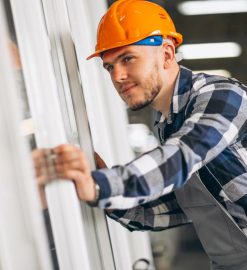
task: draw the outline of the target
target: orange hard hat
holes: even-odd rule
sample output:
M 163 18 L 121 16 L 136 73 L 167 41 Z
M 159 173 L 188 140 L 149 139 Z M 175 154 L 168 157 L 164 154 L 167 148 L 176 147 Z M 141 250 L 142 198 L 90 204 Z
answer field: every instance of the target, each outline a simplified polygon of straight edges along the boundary
M 183 39 L 182 34 L 177 33 L 173 22 L 171 18 L 164 8 L 154 3 L 143 0 L 119 0 L 114 2 L 102 18 L 99 24 L 97 34 L 97 42 L 94 53 L 90 55 L 87 59 L 90 59 L 96 56 L 100 56 L 100 54 L 110 49 L 132 44 L 149 36 L 160 35 L 166 38 L 171 38 L 177 48 L 182 43 Z

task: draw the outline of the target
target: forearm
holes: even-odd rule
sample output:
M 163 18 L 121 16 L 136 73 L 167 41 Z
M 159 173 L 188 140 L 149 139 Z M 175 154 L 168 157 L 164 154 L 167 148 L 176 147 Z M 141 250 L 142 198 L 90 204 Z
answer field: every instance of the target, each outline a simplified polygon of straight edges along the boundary
M 181 209 L 177 203 L 176 198 L 174 193 L 168 194 L 170 195 L 163 196 L 156 200 L 152 202 L 141 205 L 130 209 L 122 210 L 113 210 L 109 213 L 107 209 L 107 216 L 116 221 L 126 228 L 131 231 L 158 231 L 182 225 L 187 224 L 191 222 L 186 216 Z
M 246 100 L 241 97 L 241 91 L 237 89 L 226 91 L 224 90 L 215 92 L 209 91 L 204 91 L 202 88 L 202 93 L 192 100 L 190 108 L 188 108 L 187 118 L 181 128 L 168 139 L 163 146 L 159 147 L 148 153 L 143 155 L 125 166 L 117 166 L 111 169 L 95 171 L 93 174 L 95 181 L 99 184 L 101 191 L 100 198 L 98 206 L 102 208 L 110 208 L 125 209 L 133 207 L 146 202 L 154 200 L 160 196 L 166 194 L 183 186 L 193 173 L 208 163 L 221 153 L 224 149 L 228 147 L 240 136 L 246 132 L 245 116 Z

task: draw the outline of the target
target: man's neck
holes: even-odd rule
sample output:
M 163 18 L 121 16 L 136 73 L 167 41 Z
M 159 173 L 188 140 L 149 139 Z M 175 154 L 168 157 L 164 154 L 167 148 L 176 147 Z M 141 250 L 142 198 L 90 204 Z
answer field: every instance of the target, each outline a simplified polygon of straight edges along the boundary
M 164 83 L 164 86 L 159 93 L 156 98 L 152 105 L 152 106 L 156 111 L 160 111 L 166 119 L 169 113 L 173 95 L 176 82 L 179 72 L 179 66 L 177 65 L 173 67 L 166 76 L 166 79 Z

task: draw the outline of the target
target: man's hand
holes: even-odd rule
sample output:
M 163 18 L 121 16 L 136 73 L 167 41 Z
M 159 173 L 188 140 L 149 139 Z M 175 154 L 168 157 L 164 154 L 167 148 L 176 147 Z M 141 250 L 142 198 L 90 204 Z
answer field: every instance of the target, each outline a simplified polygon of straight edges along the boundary
M 46 149 L 36 149 L 32 151 L 32 158 L 35 171 L 36 177 L 38 183 L 38 187 L 42 206 L 43 210 L 47 208 L 47 203 L 44 190 L 44 185 L 51 179 L 52 179 L 56 178 L 53 165 L 51 166 L 47 163 L 46 158 L 51 152 L 50 150 Z M 54 172 L 52 176 L 52 171 Z
M 65 179 L 71 181 L 75 183 L 78 196 L 80 200 L 87 201 L 95 201 L 96 195 L 95 182 L 91 176 L 91 172 L 89 164 L 87 159 L 81 149 L 75 146 L 67 144 L 63 144 L 65 145 L 60 145 L 52 149 L 37 149 L 32 151 L 32 156 L 40 192 L 42 201 L 42 204 L 45 209 L 46 203 L 43 189 L 45 184 L 49 183 L 52 179 Z
M 48 149 L 36 149 L 32 151 L 32 158 L 35 170 L 36 176 L 39 186 L 46 184 L 50 180 L 57 178 L 56 172 L 55 169 L 54 164 L 51 158 L 52 154 L 52 150 Z
M 57 156 L 54 160 L 56 174 L 58 178 L 66 179 L 74 181 L 76 186 L 77 193 L 80 200 L 87 201 L 94 201 L 96 196 L 95 182 L 91 176 L 91 170 L 87 159 L 81 149 L 73 145 L 65 144 L 66 145 L 61 145 L 57 147 L 53 148 L 53 153 Z

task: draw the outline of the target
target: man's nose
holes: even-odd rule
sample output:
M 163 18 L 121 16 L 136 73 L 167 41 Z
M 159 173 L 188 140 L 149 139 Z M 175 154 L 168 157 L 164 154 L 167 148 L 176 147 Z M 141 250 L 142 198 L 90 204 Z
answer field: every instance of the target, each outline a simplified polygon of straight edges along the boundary
M 115 65 L 112 73 L 112 79 L 116 82 L 122 82 L 127 79 L 128 75 L 127 70 L 126 68 L 120 65 Z

